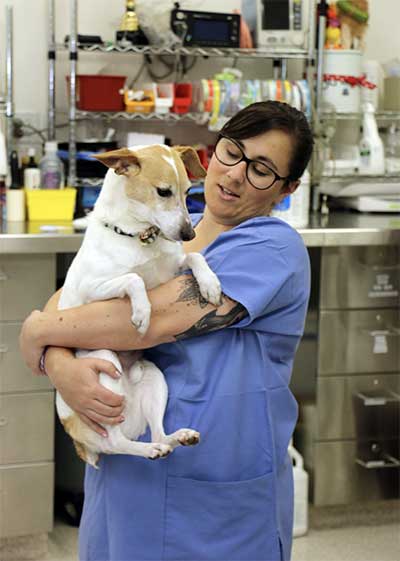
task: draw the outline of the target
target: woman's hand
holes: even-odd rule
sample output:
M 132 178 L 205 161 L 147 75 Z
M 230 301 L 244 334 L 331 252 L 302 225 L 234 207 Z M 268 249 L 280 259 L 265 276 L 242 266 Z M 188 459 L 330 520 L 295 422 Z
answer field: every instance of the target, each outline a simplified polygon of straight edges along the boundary
M 69 356 L 61 356 L 58 348 L 49 348 L 46 354 L 45 365 L 46 371 L 50 379 L 65 401 L 78 415 L 82 421 L 100 435 L 107 437 L 107 432 L 102 425 L 114 425 L 123 421 L 124 397 L 109 390 L 99 383 L 98 375 L 102 372 L 118 380 L 120 375 L 112 363 L 98 358 L 77 358 Z
M 34 310 L 27 318 L 24 322 L 21 330 L 19 340 L 20 350 L 25 362 L 28 367 L 34 374 L 39 375 L 42 373 L 39 367 L 39 362 L 44 348 L 44 344 L 40 339 L 40 327 L 45 315 L 44 313 L 37 310 Z

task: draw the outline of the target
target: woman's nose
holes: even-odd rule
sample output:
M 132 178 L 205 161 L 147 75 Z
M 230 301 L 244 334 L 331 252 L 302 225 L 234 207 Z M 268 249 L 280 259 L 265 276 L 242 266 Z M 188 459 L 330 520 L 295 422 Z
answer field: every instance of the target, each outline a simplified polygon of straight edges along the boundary
M 247 165 L 245 161 L 242 161 L 235 165 L 230 167 L 230 168 L 227 172 L 228 177 L 233 181 L 240 183 L 243 183 L 246 177 L 246 165 Z

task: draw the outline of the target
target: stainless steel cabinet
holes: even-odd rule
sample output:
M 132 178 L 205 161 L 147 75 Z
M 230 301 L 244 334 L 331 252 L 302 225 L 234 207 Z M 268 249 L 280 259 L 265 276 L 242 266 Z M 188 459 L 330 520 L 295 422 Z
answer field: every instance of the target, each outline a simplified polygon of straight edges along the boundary
M 319 270 L 319 320 L 314 349 L 317 354 L 316 376 L 313 380 L 313 390 L 308 383 L 307 394 L 300 397 L 300 415 L 296 443 L 304 455 L 306 464 L 311 476 L 311 496 L 316 505 L 329 505 L 349 503 L 356 501 L 399 497 L 400 463 L 399 422 L 400 402 L 400 248 L 396 246 L 370 247 L 335 247 L 322 249 Z
M 43 255 L 8 254 L 0 256 L 0 538 L 47 532 L 52 529 L 54 474 L 54 392 L 46 377 L 34 377 L 24 364 L 19 354 L 18 339 L 22 321 L 34 308 L 41 308 L 55 289 L 55 255 Z

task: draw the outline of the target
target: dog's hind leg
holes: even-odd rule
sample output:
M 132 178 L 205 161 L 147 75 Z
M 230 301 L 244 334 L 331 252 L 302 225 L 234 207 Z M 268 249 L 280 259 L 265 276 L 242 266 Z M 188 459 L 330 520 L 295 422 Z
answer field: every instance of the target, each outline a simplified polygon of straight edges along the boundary
M 140 394 L 140 405 L 145 419 L 149 425 L 151 430 L 152 440 L 155 443 L 163 443 L 169 445 L 173 449 L 180 445 L 185 446 L 198 444 L 201 435 L 195 430 L 188 428 L 182 428 L 169 435 L 165 434 L 163 423 L 163 419 L 168 397 L 168 388 L 162 373 L 153 362 L 142 360 L 136 363 L 132 368 L 139 367 L 142 369 L 142 378 L 134 390 Z

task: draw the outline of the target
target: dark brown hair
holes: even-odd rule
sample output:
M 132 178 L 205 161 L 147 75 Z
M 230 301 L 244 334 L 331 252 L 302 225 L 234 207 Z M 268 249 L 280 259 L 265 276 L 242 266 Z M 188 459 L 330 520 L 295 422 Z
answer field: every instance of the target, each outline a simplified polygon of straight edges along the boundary
M 312 154 L 314 142 L 312 132 L 306 117 L 304 113 L 292 107 L 285 103 L 277 101 L 263 101 L 254 103 L 241 110 L 230 119 L 221 129 L 220 134 L 228 136 L 236 140 L 244 140 L 264 133 L 268 131 L 279 130 L 288 133 L 294 140 L 293 150 L 289 167 L 289 180 L 297 180 L 302 176 L 308 164 Z

